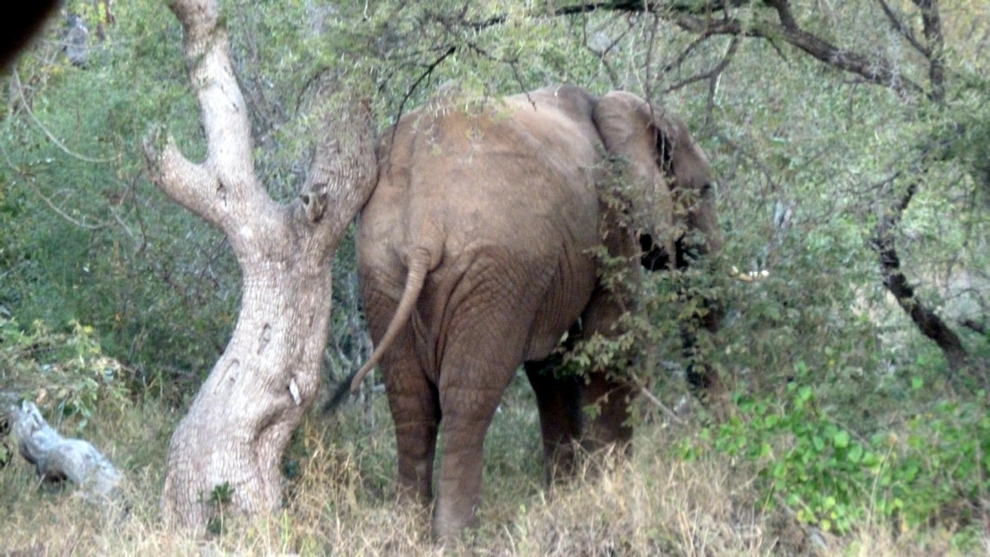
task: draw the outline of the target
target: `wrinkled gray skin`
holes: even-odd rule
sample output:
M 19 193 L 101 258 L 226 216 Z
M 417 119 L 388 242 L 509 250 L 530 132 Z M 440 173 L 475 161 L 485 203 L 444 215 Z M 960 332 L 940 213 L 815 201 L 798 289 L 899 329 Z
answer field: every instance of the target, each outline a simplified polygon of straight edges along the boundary
M 612 444 L 627 446 L 632 432 L 626 424 L 634 388 L 597 372 L 585 380 L 553 377 L 551 355 L 564 333 L 617 335 L 613 326 L 624 311 L 637 307 L 630 293 L 609 293 L 598 284 L 598 265 L 592 251 L 604 243 L 611 255 L 629 257 L 631 269 L 639 273 L 640 238 L 657 238 L 653 260 L 667 262 L 686 229 L 702 232 L 693 249 L 700 254 L 720 247 L 710 187 L 709 163 L 682 123 L 631 94 L 613 91 L 599 100 L 575 86 L 547 88 L 469 109 L 456 93 L 443 91 L 423 108 L 403 116 L 394 130 L 387 131 L 379 151 L 379 184 L 360 215 L 359 268 L 364 306 L 377 349 L 367 368 L 379 359 L 398 441 L 399 494 L 428 504 L 432 499 L 433 466 L 439 427 L 443 427 L 442 459 L 434 518 L 434 534 L 442 539 L 457 536 L 464 528 L 476 525 L 481 486 L 483 444 L 492 416 L 517 368 L 524 362 L 538 401 L 548 471 L 569 471 L 578 445 L 591 449 Z M 628 161 L 624 177 L 635 185 L 635 213 L 653 221 L 642 231 L 628 229 L 600 203 L 596 187 L 606 171 L 605 150 Z M 597 403 L 601 411 L 591 420 L 581 408 Z M 674 206 L 690 198 L 686 212 L 674 212 Z

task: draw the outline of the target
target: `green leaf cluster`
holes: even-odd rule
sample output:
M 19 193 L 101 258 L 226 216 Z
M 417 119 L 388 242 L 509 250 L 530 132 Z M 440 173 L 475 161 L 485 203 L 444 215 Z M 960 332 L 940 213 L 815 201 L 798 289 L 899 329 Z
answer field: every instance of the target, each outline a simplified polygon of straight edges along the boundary
M 39 322 L 28 328 L 22 328 L 15 320 L 0 317 L 0 382 L 14 394 L 32 401 L 54 412 L 59 418 L 73 421 L 77 430 L 82 430 L 100 409 L 121 408 L 129 404 L 132 395 L 133 373 L 118 361 L 104 355 L 93 327 L 74 322 L 70 333 L 53 332 Z
M 794 380 L 785 387 L 780 397 L 736 396 L 736 414 L 725 423 L 702 429 L 698 437 L 681 441 L 678 447 L 683 457 L 693 461 L 709 451 L 730 456 L 755 469 L 758 485 L 769 507 L 785 507 L 801 521 L 841 535 L 869 521 L 888 521 L 907 531 L 935 522 L 981 528 L 978 500 L 990 485 L 990 460 L 986 455 L 990 445 L 990 419 L 982 402 L 940 401 L 923 412 L 870 432 L 859 432 L 832 412 L 807 382 L 810 378 L 806 367 L 799 365 Z M 913 381 L 916 392 L 924 387 L 920 378 Z

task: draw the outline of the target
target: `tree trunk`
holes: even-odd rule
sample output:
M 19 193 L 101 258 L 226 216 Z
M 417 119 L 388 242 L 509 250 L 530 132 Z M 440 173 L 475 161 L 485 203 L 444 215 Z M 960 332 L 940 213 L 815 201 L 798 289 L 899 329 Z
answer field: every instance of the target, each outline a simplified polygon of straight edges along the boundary
M 331 294 L 330 267 L 304 272 L 297 261 L 261 261 L 244 268 L 244 297 L 233 337 L 174 434 L 169 451 L 162 501 L 165 522 L 190 527 L 207 523 L 219 509 L 210 496 L 217 487 L 229 486 L 232 506 L 248 513 L 278 509 L 281 501 L 280 459 L 293 431 L 318 392 L 320 363 L 327 337 Z
M 331 270 L 334 252 L 347 227 L 373 188 L 376 168 L 368 104 L 346 97 L 343 107 L 330 102 L 332 89 L 324 86 L 317 95 L 315 152 L 306 185 L 297 200 L 285 206 L 273 202 L 255 177 L 250 129 L 245 102 L 232 70 L 228 52 L 228 41 L 215 0 L 176 0 L 169 5 L 185 29 L 185 54 L 201 108 L 209 155 L 201 164 L 186 160 L 169 137 L 161 146 L 155 136 L 146 140 L 145 151 L 155 183 L 171 197 L 225 233 L 237 257 L 243 276 L 243 293 L 239 318 L 233 337 L 173 435 L 168 456 L 161 505 L 166 525 L 200 528 L 226 507 L 249 513 L 275 510 L 281 502 L 280 461 L 289 438 L 318 392 L 322 355 L 327 341 L 331 304 Z

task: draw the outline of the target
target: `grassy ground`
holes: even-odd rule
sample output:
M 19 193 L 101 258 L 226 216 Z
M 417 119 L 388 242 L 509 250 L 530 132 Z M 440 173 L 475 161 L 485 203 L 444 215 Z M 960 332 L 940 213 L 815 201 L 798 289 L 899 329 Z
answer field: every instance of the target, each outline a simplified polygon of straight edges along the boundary
M 887 524 L 863 524 L 853 533 L 840 539 L 802 526 L 780 511 L 770 510 L 752 488 L 752 475 L 726 458 L 686 462 L 669 454 L 672 441 L 693 433 L 656 422 L 638 428 L 634 458 L 601 474 L 555 488 L 552 495 L 543 489 L 538 426 L 529 390 L 516 385 L 499 412 L 488 439 L 485 474 L 485 498 L 480 513 L 484 525 L 459 547 L 439 548 L 430 541 L 428 514 L 422 510 L 398 507 L 393 500 L 394 446 L 391 424 L 380 397 L 370 414 L 353 405 L 332 418 L 309 417 L 301 427 L 287 457 L 288 476 L 284 510 L 274 516 L 227 519 L 220 534 L 195 539 L 163 531 L 158 524 L 158 499 L 168 438 L 180 416 L 151 402 L 108 411 L 92 419 L 82 434 L 99 446 L 128 477 L 127 510 L 98 508 L 68 491 L 39 490 L 32 469 L 20 458 L 0 472 L 0 555 L 21 556 L 72 555 L 429 555 L 440 554 L 588 556 L 601 555 L 674 555 L 697 556 L 756 555 L 958 555 L 948 531 L 907 532 L 895 538 Z

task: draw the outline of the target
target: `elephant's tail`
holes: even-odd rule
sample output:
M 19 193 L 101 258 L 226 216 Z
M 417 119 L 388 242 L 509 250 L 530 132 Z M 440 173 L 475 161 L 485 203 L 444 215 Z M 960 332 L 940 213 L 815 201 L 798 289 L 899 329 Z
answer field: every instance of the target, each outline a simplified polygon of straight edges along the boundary
M 414 250 L 409 261 L 409 267 L 404 290 L 397 309 L 383 336 L 376 346 L 370 358 L 354 376 L 350 384 L 352 393 L 356 392 L 367 373 L 380 361 L 384 353 L 395 339 L 404 325 L 408 322 L 425 282 L 431 262 L 430 253 L 425 249 Z

